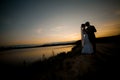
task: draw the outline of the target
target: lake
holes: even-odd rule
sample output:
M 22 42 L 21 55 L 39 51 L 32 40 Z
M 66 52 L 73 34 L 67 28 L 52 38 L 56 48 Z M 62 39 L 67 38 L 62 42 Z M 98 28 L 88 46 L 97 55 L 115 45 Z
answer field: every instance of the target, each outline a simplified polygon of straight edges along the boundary
M 0 52 L 0 61 L 5 63 L 14 64 L 23 64 L 24 61 L 29 64 L 30 63 L 37 61 L 44 58 L 49 58 L 50 56 L 54 56 L 60 53 L 61 52 L 66 52 L 70 51 L 73 46 L 74 45 L 65 45 L 63 46 L 58 46 L 44 47 L 33 48 L 19 49 L 15 49 L 11 50 L 3 51 Z

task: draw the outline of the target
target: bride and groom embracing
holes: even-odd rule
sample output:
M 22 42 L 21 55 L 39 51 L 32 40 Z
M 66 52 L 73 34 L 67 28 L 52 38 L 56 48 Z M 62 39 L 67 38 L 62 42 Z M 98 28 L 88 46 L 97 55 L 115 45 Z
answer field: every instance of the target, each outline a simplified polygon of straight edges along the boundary
M 81 54 L 95 54 L 96 52 L 96 43 L 95 39 L 96 39 L 94 32 L 96 32 L 96 30 L 94 26 L 90 25 L 90 22 L 86 22 L 85 24 L 81 24 L 81 37 L 82 45 L 82 49 Z

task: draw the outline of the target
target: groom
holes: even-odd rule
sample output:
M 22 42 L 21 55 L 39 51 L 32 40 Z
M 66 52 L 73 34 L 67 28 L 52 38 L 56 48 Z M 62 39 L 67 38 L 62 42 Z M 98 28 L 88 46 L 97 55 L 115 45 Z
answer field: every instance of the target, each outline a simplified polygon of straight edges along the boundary
M 86 22 L 85 25 L 87 26 L 86 31 L 88 35 L 90 41 L 92 44 L 94 53 L 93 51 L 93 54 L 97 53 L 96 52 L 96 39 L 95 41 L 96 38 L 94 32 L 98 32 L 97 31 L 94 26 L 90 25 L 90 22 Z

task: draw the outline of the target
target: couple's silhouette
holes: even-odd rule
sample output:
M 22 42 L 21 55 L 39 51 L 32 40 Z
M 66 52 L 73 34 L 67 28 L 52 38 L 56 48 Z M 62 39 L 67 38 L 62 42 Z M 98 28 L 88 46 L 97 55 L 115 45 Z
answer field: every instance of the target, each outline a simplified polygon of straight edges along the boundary
M 96 43 L 95 39 L 96 39 L 94 32 L 97 32 L 96 28 L 94 26 L 90 25 L 90 22 L 86 22 L 85 24 L 81 24 L 81 37 L 82 45 L 82 49 L 81 53 L 84 54 L 95 54 L 96 52 Z

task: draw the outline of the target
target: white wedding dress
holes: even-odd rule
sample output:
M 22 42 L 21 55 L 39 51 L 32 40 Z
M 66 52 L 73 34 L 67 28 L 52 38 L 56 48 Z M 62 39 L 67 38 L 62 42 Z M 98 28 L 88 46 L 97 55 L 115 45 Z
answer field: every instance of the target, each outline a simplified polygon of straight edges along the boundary
M 88 34 L 87 33 L 83 33 L 83 30 L 82 32 L 82 36 L 81 34 L 82 38 L 82 49 L 81 54 L 92 54 L 93 52 L 93 47 L 88 37 Z

